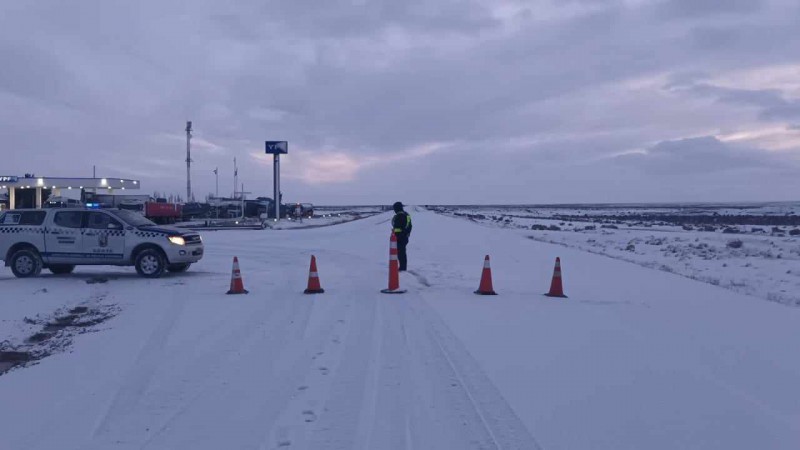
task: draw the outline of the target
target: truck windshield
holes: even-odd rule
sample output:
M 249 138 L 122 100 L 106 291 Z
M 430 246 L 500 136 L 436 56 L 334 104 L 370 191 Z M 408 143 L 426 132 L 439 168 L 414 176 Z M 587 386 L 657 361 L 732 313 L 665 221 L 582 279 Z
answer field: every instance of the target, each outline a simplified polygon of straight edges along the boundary
M 124 222 L 135 227 L 156 225 L 155 223 L 149 220 L 140 214 L 136 212 L 127 210 L 106 210 L 110 213 L 121 219 Z

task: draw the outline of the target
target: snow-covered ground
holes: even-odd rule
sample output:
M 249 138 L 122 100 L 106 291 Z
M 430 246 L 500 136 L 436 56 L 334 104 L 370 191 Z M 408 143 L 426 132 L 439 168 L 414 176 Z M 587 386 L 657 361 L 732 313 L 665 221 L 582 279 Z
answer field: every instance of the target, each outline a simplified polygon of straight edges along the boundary
M 800 309 L 754 299 L 721 287 L 600 255 L 530 239 L 531 230 L 490 227 L 412 207 L 414 231 L 409 248 L 411 272 L 401 274 L 405 295 L 385 295 L 390 213 L 329 227 L 281 231 L 222 231 L 204 234 L 207 256 L 185 274 L 150 280 L 138 278 L 130 268 L 80 268 L 71 276 L 46 276 L 33 280 L 15 280 L 7 270 L 0 275 L 0 339 L 18 347 L 49 318 L 81 306 L 113 312 L 114 317 L 72 336 L 64 351 L 0 376 L 0 449 L 485 449 L 797 449 L 800 445 L 800 361 L 796 350 L 800 335 Z M 486 253 L 491 255 L 496 297 L 474 296 Z M 567 299 L 545 298 L 556 256 L 561 256 Z M 238 255 L 248 295 L 227 296 L 232 256 Z M 324 295 L 304 296 L 310 254 L 316 254 Z
M 267 222 L 269 228 L 280 230 L 322 227 L 341 224 L 356 220 L 367 218 L 379 213 L 380 212 L 370 208 L 332 208 L 329 210 L 316 210 L 314 216 L 309 218 L 284 220 Z
M 760 298 L 792 306 L 800 306 L 800 236 L 798 227 L 791 225 L 737 225 L 733 223 L 709 225 L 714 231 L 703 231 L 702 221 L 685 226 L 664 222 L 657 218 L 678 215 L 682 217 L 703 216 L 715 221 L 729 215 L 728 223 L 753 217 L 765 222 L 776 221 L 798 223 L 800 208 L 797 204 L 773 204 L 738 208 L 726 207 L 680 209 L 675 207 L 657 207 L 631 209 L 624 207 L 587 208 L 477 207 L 438 207 L 436 211 L 492 227 L 530 230 L 527 235 L 532 239 L 605 255 L 651 268 L 670 272 Z M 623 218 L 634 214 L 637 219 L 605 221 L 604 217 Z M 648 221 L 641 220 L 642 215 L 652 215 Z
M 279 230 L 322 227 L 340 224 L 369 217 L 383 211 L 377 207 L 322 207 L 315 210 L 314 216 L 300 219 L 290 217 L 277 221 L 273 219 L 266 219 L 248 218 L 243 220 L 235 219 L 212 219 L 181 222 L 176 225 L 181 228 L 187 228 L 199 231 L 216 231 L 222 228 L 236 229 L 265 228 Z

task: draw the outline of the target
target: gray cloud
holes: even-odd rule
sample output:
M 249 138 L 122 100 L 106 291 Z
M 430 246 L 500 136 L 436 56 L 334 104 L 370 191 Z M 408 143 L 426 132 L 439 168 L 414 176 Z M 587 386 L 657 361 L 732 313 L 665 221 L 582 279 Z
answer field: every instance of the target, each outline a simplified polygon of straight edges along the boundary
M 658 8 L 659 13 L 669 16 L 675 16 L 683 19 L 710 16 L 733 14 L 750 14 L 759 11 L 764 5 L 764 0 L 668 0 L 661 3 Z
M 727 169 L 749 166 L 771 171 L 773 158 L 791 159 L 793 153 L 770 155 L 755 149 L 740 157 L 725 142 L 681 140 L 722 130 L 747 130 L 760 124 L 796 124 L 800 108 L 788 93 L 771 87 L 720 87 L 708 81 L 721 74 L 794 63 L 800 51 L 796 2 L 669 1 L 630 7 L 619 1 L 526 2 L 509 0 L 483 1 L 270 2 L 244 1 L 232 6 L 209 0 L 194 2 L 191 8 L 159 2 L 90 1 L 73 4 L 48 0 L 33 3 L 7 2 L 0 4 L 0 57 L 5 63 L 0 71 L 0 132 L 4 170 L 59 175 L 87 174 L 96 163 L 103 173 L 140 177 L 147 189 L 181 191 L 184 149 L 179 137 L 185 120 L 194 120 L 197 139 L 195 184 L 202 195 L 214 189 L 213 167 L 229 175 L 234 155 L 240 162 L 240 174 L 250 190 L 269 193 L 269 166 L 251 163 L 265 139 L 289 139 L 291 154 L 284 165 L 288 198 L 320 202 L 378 202 L 407 185 L 418 202 L 427 202 L 426 194 L 453 202 L 541 196 L 529 201 L 548 201 L 546 186 L 555 179 L 569 179 L 557 201 L 593 201 L 632 191 L 613 188 L 621 177 L 631 177 L 642 187 L 650 181 L 635 178 L 638 170 L 646 167 L 655 178 L 684 172 L 691 159 L 702 158 L 708 169 L 715 158 Z M 636 163 L 621 164 L 613 155 L 661 141 Z M 321 171 L 330 171 L 322 178 L 337 181 L 320 185 L 307 181 Z M 641 188 L 642 202 L 658 191 Z M 667 80 L 666 88 L 649 80 Z
M 727 144 L 712 136 L 699 137 L 660 142 L 641 153 L 636 153 L 619 156 L 616 160 L 623 164 L 631 165 L 648 172 L 663 175 L 687 175 L 740 170 L 778 170 L 785 167 L 786 161 L 760 150 L 733 146 Z
M 773 89 L 762 89 L 758 90 L 746 89 L 736 89 L 716 86 L 705 83 L 689 83 L 682 86 L 672 81 L 667 88 L 685 91 L 697 95 L 715 98 L 718 102 L 736 105 L 742 105 L 755 107 L 759 110 L 758 117 L 764 121 L 783 120 L 792 120 L 800 118 L 800 101 L 785 99 L 780 91 Z

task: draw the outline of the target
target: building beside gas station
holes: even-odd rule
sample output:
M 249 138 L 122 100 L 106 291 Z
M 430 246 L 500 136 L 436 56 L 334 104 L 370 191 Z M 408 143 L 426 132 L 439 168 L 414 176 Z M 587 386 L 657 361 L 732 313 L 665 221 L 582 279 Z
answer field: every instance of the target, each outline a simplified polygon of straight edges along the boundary
M 79 178 L 43 177 L 27 174 L 23 176 L 0 176 L 0 189 L 7 191 L 7 205 L 9 209 L 32 208 L 41 208 L 50 196 L 72 196 L 79 195 L 81 200 L 84 200 L 87 192 L 98 194 L 113 194 L 119 191 L 137 190 L 141 187 L 139 180 L 112 178 Z

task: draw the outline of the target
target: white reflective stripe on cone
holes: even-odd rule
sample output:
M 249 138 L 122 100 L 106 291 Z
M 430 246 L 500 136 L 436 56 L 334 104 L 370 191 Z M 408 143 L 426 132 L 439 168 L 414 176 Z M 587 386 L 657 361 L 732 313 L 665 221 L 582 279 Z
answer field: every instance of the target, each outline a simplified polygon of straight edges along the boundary
M 310 272 L 309 275 L 309 277 L 314 278 L 318 278 L 318 273 L 316 272 Z
M 489 260 L 485 260 L 484 267 L 485 268 L 490 268 L 490 264 Z
M 390 244 L 390 249 L 396 249 L 397 247 L 397 243 L 394 241 L 393 240 Z
M 397 261 L 398 259 L 397 255 L 390 255 L 390 261 Z

